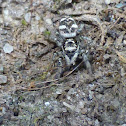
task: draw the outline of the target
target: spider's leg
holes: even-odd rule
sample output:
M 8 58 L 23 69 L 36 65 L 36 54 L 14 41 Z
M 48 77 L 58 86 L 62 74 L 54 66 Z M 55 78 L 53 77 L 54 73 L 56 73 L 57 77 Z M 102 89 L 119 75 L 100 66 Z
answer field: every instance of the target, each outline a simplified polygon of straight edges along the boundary
M 87 56 L 84 52 L 82 55 L 82 57 L 84 62 L 86 66 L 87 70 L 89 74 L 92 74 L 92 68 Z
M 59 47 L 61 47 L 63 43 L 64 39 L 58 32 L 56 29 L 52 30 L 53 29 L 49 30 L 50 29 L 46 30 L 44 34 L 45 38 L 45 40 L 46 40 L 57 45 Z
M 82 31 L 84 27 L 84 24 L 80 24 L 80 25 L 77 31 L 77 34 L 80 34 Z
M 58 70 L 55 77 L 57 79 L 63 76 L 63 67 L 62 58 L 59 58 L 57 64 Z
M 52 58 L 52 63 L 55 68 L 55 65 L 58 54 L 57 52 L 54 52 Z
M 65 39 L 65 38 L 61 36 L 57 31 L 56 33 L 56 42 L 55 42 L 58 47 L 61 47 L 62 46 Z

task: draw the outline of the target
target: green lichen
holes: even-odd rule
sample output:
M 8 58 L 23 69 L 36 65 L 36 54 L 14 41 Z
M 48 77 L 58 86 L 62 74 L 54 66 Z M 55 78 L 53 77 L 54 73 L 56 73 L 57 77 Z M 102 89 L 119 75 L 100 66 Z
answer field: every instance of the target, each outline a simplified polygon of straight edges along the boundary
M 19 99 L 19 101 L 23 101 L 25 98 L 22 96 L 20 96 Z
M 42 74 L 37 77 L 31 80 L 34 81 L 42 81 L 46 79 L 48 72 L 43 72 Z
M 54 0 L 54 2 L 61 2 L 61 0 Z
M 49 89 L 53 92 L 56 92 L 57 88 L 57 86 L 53 86 Z
M 41 81 L 42 80 L 46 79 L 48 72 L 43 72 L 43 73 L 40 77 Z
M 23 18 L 21 22 L 22 24 L 22 25 L 26 26 L 27 24 L 27 23 Z
M 41 120 L 45 120 L 43 119 L 46 118 L 49 114 L 50 113 L 46 113 L 44 114 L 40 117 L 35 118 L 34 121 L 35 126 L 37 126 L 37 122 Z
M 43 36 L 50 36 L 51 32 L 47 30 L 45 30 L 43 34 L 45 35 Z

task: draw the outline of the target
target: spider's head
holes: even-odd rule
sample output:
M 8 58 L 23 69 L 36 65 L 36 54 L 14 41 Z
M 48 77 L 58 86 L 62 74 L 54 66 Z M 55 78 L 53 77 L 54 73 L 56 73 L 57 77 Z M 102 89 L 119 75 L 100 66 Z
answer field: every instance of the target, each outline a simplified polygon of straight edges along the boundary
M 64 37 L 65 38 L 71 38 L 76 36 L 77 32 L 78 26 L 73 18 L 69 17 L 64 17 L 66 18 L 62 18 L 60 21 L 59 25 L 59 29 L 60 35 Z

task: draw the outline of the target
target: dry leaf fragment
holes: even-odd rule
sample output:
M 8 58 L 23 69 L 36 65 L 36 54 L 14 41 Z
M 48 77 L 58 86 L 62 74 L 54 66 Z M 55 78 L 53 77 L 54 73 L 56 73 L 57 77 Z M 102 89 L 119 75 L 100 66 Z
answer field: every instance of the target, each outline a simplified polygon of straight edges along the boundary
M 33 80 L 30 84 L 29 88 L 32 89 L 30 88 L 35 88 L 35 82 Z
M 119 60 L 123 62 L 124 63 L 126 63 L 126 57 L 124 57 L 121 53 L 121 52 L 116 51 L 117 54 L 119 58 Z
M 4 110 L 3 109 L 3 107 L 0 107 L 0 111 Z
M 120 36 L 116 39 L 115 43 L 115 47 L 118 48 L 119 45 L 121 45 L 125 32 L 122 32 Z

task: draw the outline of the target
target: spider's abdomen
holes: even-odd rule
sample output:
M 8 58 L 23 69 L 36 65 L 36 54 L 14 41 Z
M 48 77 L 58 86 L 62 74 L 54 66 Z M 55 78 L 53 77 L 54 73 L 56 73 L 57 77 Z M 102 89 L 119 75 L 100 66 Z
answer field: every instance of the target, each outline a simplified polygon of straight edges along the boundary
M 59 25 L 59 29 L 60 35 L 64 37 L 65 38 L 71 38 L 76 36 L 77 32 L 78 26 L 73 18 L 69 17 L 65 17 L 67 18 L 62 18 L 60 21 Z

